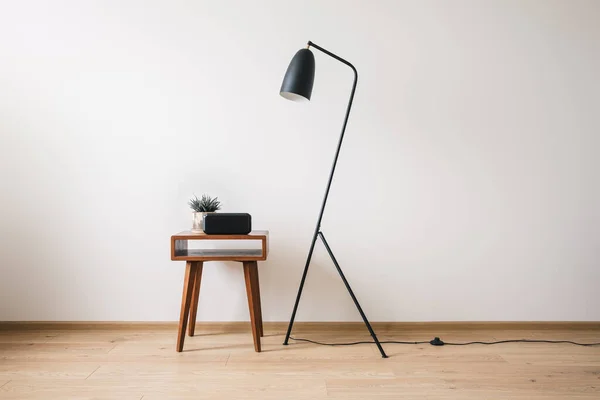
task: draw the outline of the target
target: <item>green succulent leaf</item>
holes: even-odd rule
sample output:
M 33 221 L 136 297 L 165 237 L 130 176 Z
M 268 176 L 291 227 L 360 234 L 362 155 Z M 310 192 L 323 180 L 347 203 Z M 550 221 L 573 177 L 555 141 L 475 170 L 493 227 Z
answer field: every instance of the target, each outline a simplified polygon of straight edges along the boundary
M 196 196 L 189 200 L 188 204 L 193 211 L 198 212 L 213 212 L 217 211 L 221 209 L 221 204 L 217 197 L 213 198 L 208 195 L 204 194 L 200 199 Z

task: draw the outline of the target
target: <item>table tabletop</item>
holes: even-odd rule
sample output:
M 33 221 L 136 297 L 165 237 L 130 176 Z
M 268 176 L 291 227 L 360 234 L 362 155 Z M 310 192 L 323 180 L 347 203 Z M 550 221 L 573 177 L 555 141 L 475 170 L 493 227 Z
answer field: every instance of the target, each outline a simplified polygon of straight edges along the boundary
M 269 231 L 263 230 L 252 231 L 248 234 L 207 234 L 203 232 L 198 233 L 187 230 L 188 231 L 183 231 L 176 234 L 172 235 L 172 237 L 180 240 L 257 240 L 263 238 L 268 238 L 269 234 Z

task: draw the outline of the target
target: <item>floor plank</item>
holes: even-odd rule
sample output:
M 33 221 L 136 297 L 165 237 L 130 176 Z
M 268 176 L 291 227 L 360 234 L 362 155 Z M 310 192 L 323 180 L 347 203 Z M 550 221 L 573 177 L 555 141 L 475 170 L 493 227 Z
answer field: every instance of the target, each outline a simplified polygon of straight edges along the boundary
M 196 336 L 187 338 L 183 353 L 175 352 L 176 330 L 153 328 L 126 330 L 108 327 L 98 331 L 83 329 L 0 330 L 0 400 L 19 399 L 133 399 L 137 400 L 168 399 L 337 399 L 505 399 L 600 399 L 600 347 L 580 347 L 563 344 L 514 343 L 498 345 L 447 346 L 435 347 L 428 344 L 408 345 L 384 344 L 390 358 L 383 360 L 374 344 L 351 346 L 323 346 L 291 340 L 289 346 L 282 345 L 284 331 L 265 331 L 262 353 L 254 353 L 250 331 L 223 332 L 217 329 L 203 329 L 199 325 Z M 451 329 L 435 332 L 430 329 L 386 330 L 380 333 L 380 340 L 420 341 L 439 336 L 446 342 L 483 341 L 522 338 L 574 340 L 585 342 L 600 341 L 600 330 L 575 330 Z M 335 343 L 370 339 L 367 333 L 359 326 L 348 331 L 306 330 L 297 336 L 319 341 Z
M 4 362 L 0 364 L 0 380 L 12 380 L 28 378 L 43 379 L 85 379 L 101 366 L 96 363 L 67 363 L 63 362 L 37 363 L 16 361 L 8 363 Z

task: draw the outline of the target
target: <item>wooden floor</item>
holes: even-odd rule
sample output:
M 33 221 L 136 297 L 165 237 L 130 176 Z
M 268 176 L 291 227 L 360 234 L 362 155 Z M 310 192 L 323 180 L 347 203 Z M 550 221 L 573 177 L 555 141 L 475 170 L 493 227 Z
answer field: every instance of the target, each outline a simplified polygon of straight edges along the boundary
M 223 327 L 199 325 L 195 337 L 187 338 L 183 353 L 175 352 L 176 326 L 103 327 L 91 330 L 81 326 L 71 329 L 3 327 L 0 331 L 0 399 L 117 399 L 121 400 L 210 399 L 550 399 L 600 399 L 600 347 L 579 347 L 570 345 L 532 344 L 475 345 L 471 346 L 384 345 L 391 358 L 381 359 L 375 345 L 328 347 L 298 342 L 282 347 L 284 332 L 280 325 L 273 327 L 266 323 L 262 353 L 255 353 L 249 326 L 223 333 Z M 600 342 L 600 329 L 561 330 L 449 329 L 438 331 L 418 327 L 413 329 L 379 329 L 380 339 L 423 340 L 438 336 L 447 341 L 494 340 L 513 338 L 535 338 L 566 339 L 589 342 Z M 326 330 L 313 327 L 299 330 L 295 335 L 322 341 L 369 340 L 363 329 Z

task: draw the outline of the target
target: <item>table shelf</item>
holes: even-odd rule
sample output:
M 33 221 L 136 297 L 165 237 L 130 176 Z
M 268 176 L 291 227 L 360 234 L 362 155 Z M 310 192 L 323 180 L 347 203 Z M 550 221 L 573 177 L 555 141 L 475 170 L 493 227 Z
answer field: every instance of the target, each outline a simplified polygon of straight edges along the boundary
M 189 231 L 185 231 L 171 236 L 171 260 L 176 261 L 262 261 L 266 260 L 268 253 L 268 231 L 253 231 L 246 235 L 219 235 L 200 233 L 193 233 Z M 229 249 L 225 248 L 221 249 L 190 249 L 188 246 L 189 241 L 203 241 L 208 240 L 218 243 L 220 241 L 260 241 L 260 249 Z
M 262 249 L 182 249 L 180 250 L 176 250 L 173 260 L 205 261 L 212 260 L 221 259 L 221 258 L 225 260 L 234 258 L 240 261 L 262 260 Z

